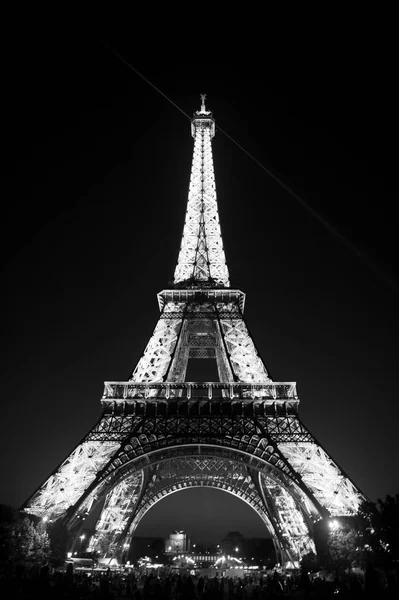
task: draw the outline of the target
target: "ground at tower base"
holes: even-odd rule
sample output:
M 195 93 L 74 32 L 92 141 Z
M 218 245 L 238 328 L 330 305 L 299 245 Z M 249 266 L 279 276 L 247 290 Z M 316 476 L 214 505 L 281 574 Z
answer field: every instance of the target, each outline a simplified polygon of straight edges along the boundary
M 34 573 L 27 573 L 22 569 L 17 569 L 14 577 L 2 577 L 0 590 L 1 598 L 21 600 L 26 598 L 49 599 L 84 599 L 88 600 L 101 599 L 116 600 L 128 598 L 135 600 L 234 600 L 282 598 L 315 599 L 343 598 L 348 599 L 396 599 L 398 591 L 397 581 L 382 579 L 380 573 L 370 565 L 362 576 L 354 573 L 325 578 L 321 573 L 311 575 L 304 571 L 290 574 L 283 574 L 276 570 L 252 576 L 238 577 L 211 576 L 202 574 L 192 575 L 189 571 L 184 573 L 172 573 L 142 572 L 138 571 L 93 573 L 75 572 L 71 569 L 64 571 L 51 571 L 47 566 Z
M 2 515 L 0 531 L 0 598 L 22 600 L 26 598 L 55 599 L 105 599 L 118 600 L 126 597 L 135 600 L 238 600 L 270 598 L 327 599 L 331 598 L 362 599 L 397 599 L 399 590 L 398 529 L 397 513 L 399 494 L 380 503 L 380 513 L 370 511 L 365 518 L 367 529 L 357 528 L 334 519 L 328 523 L 327 554 L 323 554 L 320 546 L 320 557 L 310 553 L 302 559 L 298 568 L 283 568 L 275 560 L 251 561 L 251 555 L 245 556 L 249 548 L 259 547 L 262 553 L 267 545 L 262 544 L 263 538 L 246 538 L 236 531 L 230 531 L 217 545 L 206 547 L 198 541 L 190 551 L 190 540 L 183 531 L 176 531 L 167 538 L 137 538 L 136 551 L 149 553 L 136 558 L 132 548 L 127 553 L 123 563 L 94 558 L 81 547 L 75 554 L 64 559 L 59 535 L 51 537 L 51 528 L 47 522 L 32 523 L 27 517 L 20 518 L 14 513 L 15 522 L 6 519 L 7 514 Z M 171 540 L 179 539 L 180 552 L 170 548 Z M 228 555 L 230 542 L 235 556 Z M 235 546 L 239 538 L 241 547 Z

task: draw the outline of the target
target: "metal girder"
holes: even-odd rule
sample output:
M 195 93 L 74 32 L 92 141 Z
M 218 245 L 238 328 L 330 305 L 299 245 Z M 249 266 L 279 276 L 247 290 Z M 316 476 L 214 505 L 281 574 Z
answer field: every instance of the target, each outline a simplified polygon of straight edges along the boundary
M 188 281 L 201 282 L 212 282 L 217 286 L 230 287 L 228 270 L 225 257 L 219 221 L 211 142 L 213 119 L 207 115 L 201 113 L 201 118 L 193 120 L 194 147 L 186 216 L 179 255 L 174 277 L 174 284 L 180 284 Z
M 221 319 L 220 322 L 223 335 L 234 373 L 238 381 L 247 382 L 253 381 L 266 383 L 271 381 L 265 366 L 257 352 L 254 344 L 250 336 L 244 320 Z
M 220 457 L 186 456 L 188 457 L 174 458 L 157 465 L 150 480 L 146 491 L 141 500 L 130 529 L 131 536 L 141 519 L 152 506 L 168 494 L 193 487 L 214 487 L 235 494 L 249 504 L 270 527 L 268 520 L 265 516 L 263 503 L 250 477 L 242 464 Z
M 306 522 L 298 500 L 286 487 L 282 485 L 274 478 L 262 473 L 259 475 L 264 498 L 266 504 L 269 509 L 276 533 L 283 550 L 290 560 L 294 563 L 299 561 L 303 555 L 311 551 L 315 552 L 315 546 L 310 534 L 309 526 Z
M 266 513 L 282 550 L 292 559 L 311 547 L 296 499 L 301 492 L 301 504 L 312 503 L 313 498 L 332 515 L 356 514 L 362 495 L 327 454 L 313 439 L 296 416 L 266 416 L 267 404 L 263 403 L 264 415 L 259 414 L 260 403 L 255 400 L 238 402 L 186 401 L 173 402 L 150 400 L 140 404 L 167 407 L 168 411 L 149 417 L 148 412 L 141 417 L 134 415 L 123 416 L 105 415 L 87 437 L 33 497 L 27 508 L 28 512 L 56 519 L 70 511 L 70 519 L 90 514 L 96 498 L 106 495 L 107 499 L 101 513 L 93 543 L 101 547 L 117 548 L 124 528 L 134 512 L 133 528 L 159 495 L 143 499 L 140 508 L 135 507 L 142 470 L 171 460 L 186 461 L 197 453 L 203 462 L 205 456 L 218 460 L 238 462 L 262 473 L 261 486 L 265 491 Z M 184 414 L 173 414 L 178 404 L 185 407 Z M 211 485 L 226 488 L 226 481 L 221 484 L 219 476 Z M 302 491 L 293 493 L 288 487 L 294 485 Z M 114 523 L 115 535 L 109 533 L 110 523 Z M 313 510 L 313 518 L 320 518 L 320 513 Z M 229 414 L 223 413 L 223 406 L 230 408 Z M 195 413 L 190 412 L 190 405 L 197 407 Z M 179 481 L 188 484 L 187 475 Z M 192 484 L 199 479 L 193 473 Z M 132 486 L 137 490 L 133 495 Z
M 298 561 L 302 555 L 314 549 L 308 520 L 307 524 L 299 507 L 300 490 L 292 488 L 288 491 L 285 485 L 278 479 L 272 477 L 270 473 L 259 476 L 242 463 L 223 457 L 197 455 L 171 458 L 160 464 L 155 464 L 151 469 L 144 491 L 136 505 L 137 495 L 133 497 L 129 488 L 132 475 L 125 476 L 108 494 L 106 506 L 88 547 L 103 554 L 104 544 L 108 546 L 108 556 L 120 554 L 123 548 L 129 545 L 137 525 L 152 506 L 169 494 L 195 487 L 209 487 L 230 493 L 244 501 L 260 516 L 285 560 Z
M 352 516 L 357 514 L 360 504 L 364 497 L 350 480 L 335 463 L 332 459 L 319 444 L 313 440 L 308 442 L 294 441 L 279 443 L 280 450 L 321 505 L 327 509 L 331 516 Z
M 171 319 L 159 319 L 157 324 L 144 352 L 132 374 L 130 380 L 138 382 L 147 382 L 162 381 L 166 373 L 170 363 L 171 357 L 174 351 L 180 330 L 183 322 L 182 318 L 175 318 Z M 175 312 L 182 308 L 181 304 L 169 303 L 163 308 L 163 313 Z
M 114 553 L 123 534 L 131 512 L 135 507 L 138 500 L 143 479 L 143 474 L 140 470 L 139 472 L 134 472 L 122 480 L 107 494 L 101 514 L 96 524 L 95 529 L 88 546 L 88 551 L 98 551 L 102 557 Z
M 272 383 L 267 370 L 255 347 L 238 306 L 231 303 L 185 303 L 167 302 L 164 307 L 162 313 L 143 355 L 131 376 L 130 381 L 140 382 L 183 381 L 186 373 L 190 343 L 187 333 L 190 327 L 191 337 L 202 335 L 205 327 L 208 332 L 208 338 L 203 340 L 204 346 L 207 342 L 209 347 L 215 347 L 220 380 L 233 379 L 242 382 L 257 382 Z
M 101 441 L 87 439 L 80 444 L 75 449 L 28 501 L 26 511 L 40 517 L 45 516 L 49 519 L 54 520 L 65 515 L 66 511 L 77 502 L 90 484 L 95 481 L 99 471 L 106 465 L 111 455 L 121 446 L 117 441 L 111 441 L 107 440 Z

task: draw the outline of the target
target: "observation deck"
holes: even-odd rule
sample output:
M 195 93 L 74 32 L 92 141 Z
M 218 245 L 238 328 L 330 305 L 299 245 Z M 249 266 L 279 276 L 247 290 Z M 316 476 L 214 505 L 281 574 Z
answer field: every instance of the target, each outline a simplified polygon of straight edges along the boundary
M 171 302 L 182 302 L 186 303 L 195 302 L 199 303 L 204 302 L 237 303 L 242 312 L 244 312 L 246 294 L 239 289 L 221 288 L 198 288 L 186 289 L 177 288 L 173 289 L 165 289 L 157 294 L 159 309 L 162 310 L 166 303 Z
M 101 401 L 104 413 L 121 414 L 130 414 L 154 416 L 203 415 L 255 416 L 278 415 L 284 416 L 298 414 L 299 399 L 297 395 L 295 382 L 247 383 L 225 382 L 188 382 L 176 383 L 170 382 L 148 383 L 129 382 L 105 382 L 103 396 Z

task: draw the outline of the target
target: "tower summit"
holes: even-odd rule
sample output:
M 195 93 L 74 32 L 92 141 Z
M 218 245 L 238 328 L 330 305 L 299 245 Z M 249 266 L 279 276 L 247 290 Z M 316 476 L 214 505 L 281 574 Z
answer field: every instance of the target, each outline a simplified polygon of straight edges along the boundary
M 176 287 L 230 287 L 228 270 L 223 245 L 219 220 L 211 141 L 215 134 L 215 123 L 211 112 L 206 110 L 205 105 L 206 94 L 201 94 L 201 109 L 195 112 L 191 122 L 191 130 L 194 141 L 194 147 L 186 215 L 179 255 L 174 277 L 174 283 Z
M 355 485 L 306 428 L 299 418 L 299 402 L 295 382 L 273 382 L 254 344 L 243 315 L 245 296 L 242 291 L 231 288 L 222 242 L 217 205 L 211 142 L 215 132 L 215 122 L 201 95 L 201 109 L 194 114 L 191 124 L 194 146 L 188 201 L 181 245 L 172 289 L 165 289 L 158 294 L 160 315 L 144 352 L 127 381 L 105 382 L 100 418 L 84 438 L 22 506 L 27 513 L 65 523 L 70 533 L 70 551 L 74 549 L 83 529 L 91 528 L 87 549 L 107 558 L 123 558 L 140 521 L 152 506 L 167 495 L 192 487 L 213 487 L 235 495 L 255 510 L 272 536 L 279 563 L 298 565 L 302 556 L 314 549 L 314 524 L 322 518 L 356 515 L 363 495 Z M 205 359 L 216 362 L 218 381 L 186 381 L 188 361 Z

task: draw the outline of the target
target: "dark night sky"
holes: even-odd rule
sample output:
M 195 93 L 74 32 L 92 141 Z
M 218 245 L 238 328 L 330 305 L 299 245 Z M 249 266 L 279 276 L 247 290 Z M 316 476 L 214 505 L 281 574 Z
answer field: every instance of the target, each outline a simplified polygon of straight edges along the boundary
M 190 116 L 199 106 L 199 93 L 206 93 L 217 124 L 357 247 L 363 258 L 358 257 L 220 131 L 213 142 L 220 220 L 232 285 L 247 293 L 246 314 L 248 328 L 274 380 L 298 382 L 301 418 L 329 453 L 372 500 L 399 492 L 399 454 L 397 382 L 398 294 L 397 225 L 394 198 L 397 167 L 394 80 L 388 47 L 358 39 L 345 50 L 337 43 L 302 56 L 295 51 L 233 55 L 220 51 L 186 58 L 159 51 L 156 58 L 134 47 L 127 36 L 113 35 L 107 40 L 139 71 Z M 99 37 L 55 35 L 25 37 L 15 50 L 4 76 L 3 145 L 7 153 L 3 194 L 2 283 L 7 304 L 3 314 L 3 414 L 0 439 L 1 503 L 19 506 L 69 453 L 99 418 L 103 380 L 127 380 L 146 345 L 158 317 L 156 294 L 172 280 L 183 226 L 192 154 L 189 120 L 101 44 Z M 182 527 L 194 538 L 214 539 L 235 528 L 247 535 L 261 535 L 260 521 L 241 501 L 218 491 L 176 493 L 154 507 L 140 524 L 137 535 L 162 535 Z

